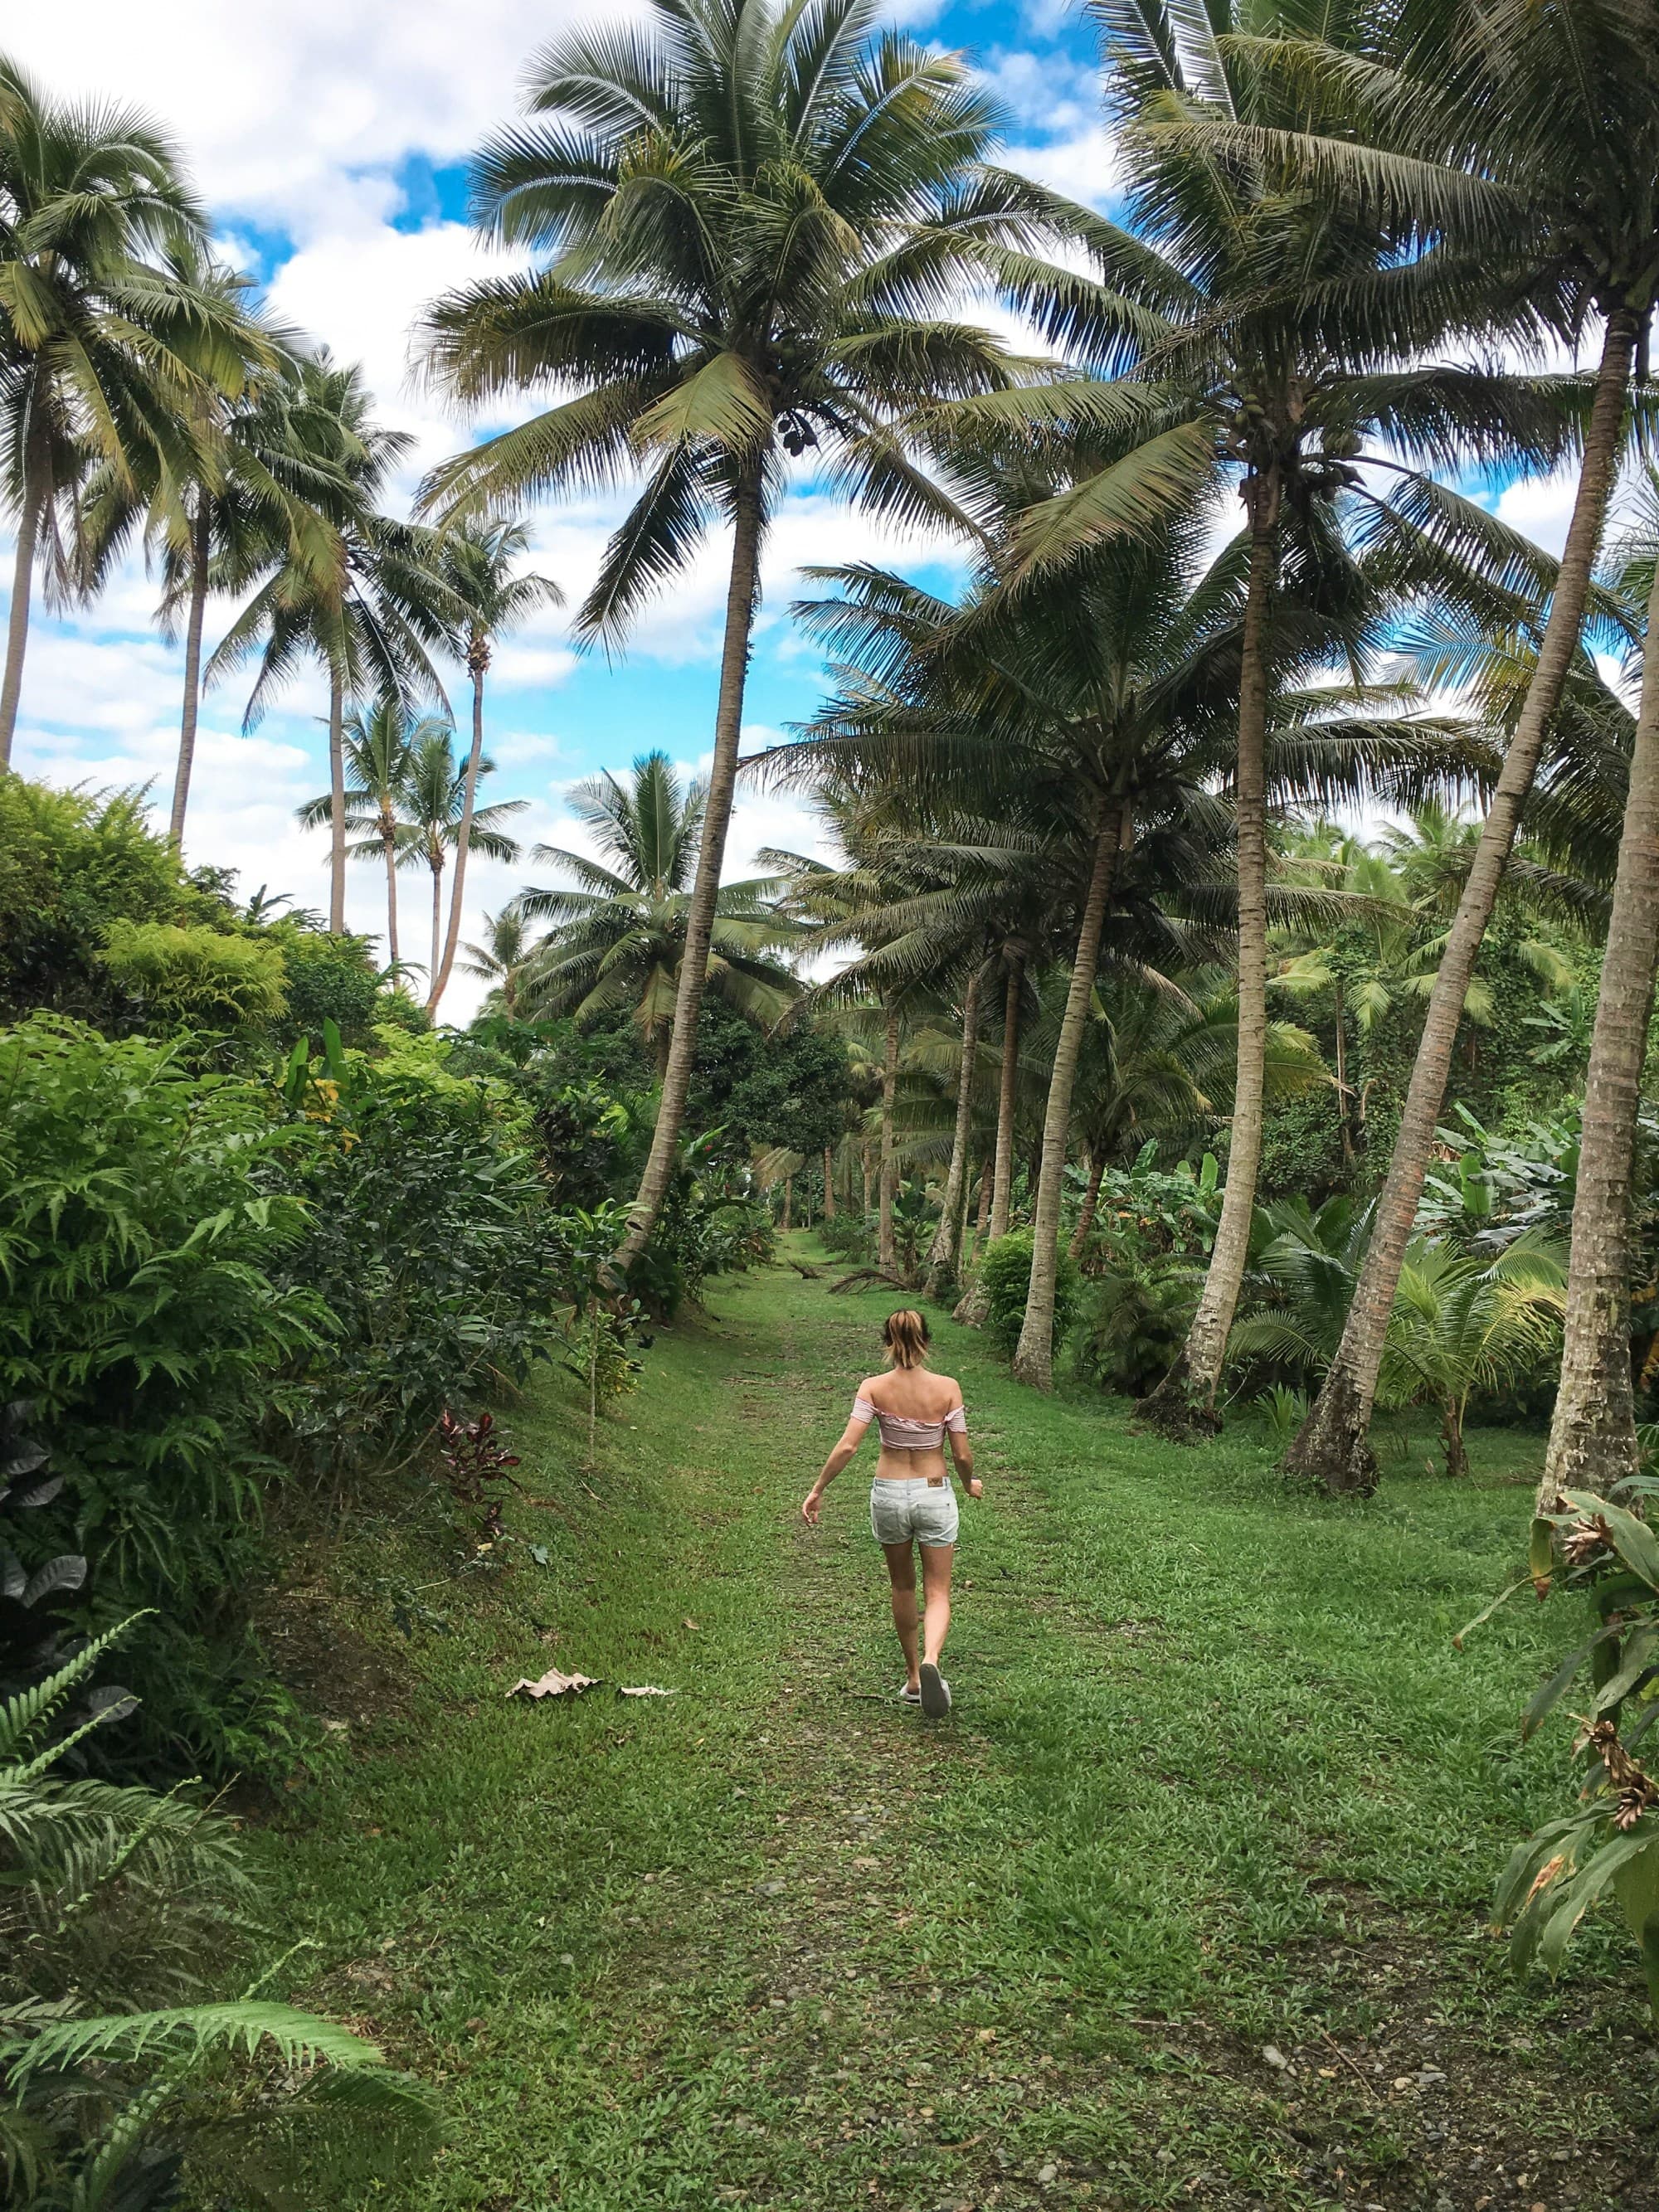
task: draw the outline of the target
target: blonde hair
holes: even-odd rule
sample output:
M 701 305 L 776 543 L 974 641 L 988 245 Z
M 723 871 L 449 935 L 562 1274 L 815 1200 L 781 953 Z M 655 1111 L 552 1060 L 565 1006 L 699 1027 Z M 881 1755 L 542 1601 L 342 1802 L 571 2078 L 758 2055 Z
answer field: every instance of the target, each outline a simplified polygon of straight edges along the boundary
M 918 1311 L 908 1309 L 891 1313 L 884 1325 L 883 1340 L 887 1347 L 890 1364 L 903 1370 L 927 1364 L 930 1335 L 926 1318 Z

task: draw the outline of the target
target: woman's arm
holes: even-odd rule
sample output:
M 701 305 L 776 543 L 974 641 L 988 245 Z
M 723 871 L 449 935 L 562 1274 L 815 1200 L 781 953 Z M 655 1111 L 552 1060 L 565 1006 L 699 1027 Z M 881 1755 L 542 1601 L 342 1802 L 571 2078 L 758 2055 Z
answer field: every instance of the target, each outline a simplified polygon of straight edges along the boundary
M 970 1498 L 976 1499 L 982 1495 L 983 1483 L 973 1475 L 974 1461 L 971 1442 L 966 1431 L 964 1410 L 959 1401 L 947 1416 L 946 1429 L 957 1474 Z M 957 1425 L 950 1425 L 953 1419 Z
M 828 1458 L 817 1480 L 803 1502 L 801 1510 L 803 1516 L 810 1525 L 816 1525 L 818 1520 L 822 1497 L 825 1490 L 848 1465 L 860 1446 L 869 1425 L 868 1418 L 861 1418 L 856 1414 L 849 1420 L 840 1440 Z

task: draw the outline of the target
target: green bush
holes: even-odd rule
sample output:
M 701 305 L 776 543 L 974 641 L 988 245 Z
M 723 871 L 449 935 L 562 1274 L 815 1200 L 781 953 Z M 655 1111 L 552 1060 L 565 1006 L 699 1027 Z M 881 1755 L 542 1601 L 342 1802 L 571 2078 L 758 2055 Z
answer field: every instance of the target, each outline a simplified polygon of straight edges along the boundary
M 9 776 L 0 778 L 0 1020 L 18 1019 L 40 1008 L 67 1012 L 110 1028 L 124 1019 L 128 1006 L 122 985 L 101 958 L 111 926 L 119 921 L 170 923 L 208 920 L 213 902 L 189 885 L 170 847 L 149 829 L 140 794 L 64 792 Z
M 268 940 L 203 927 L 118 920 L 111 925 L 100 960 L 133 1002 L 144 1025 L 228 1030 L 273 1024 L 286 1010 L 285 963 L 280 949 Z
M 1073 1364 L 1079 1377 L 1108 1391 L 1135 1398 L 1145 1396 L 1170 1369 L 1184 1342 L 1194 1306 L 1199 1276 L 1189 1265 L 1151 1262 L 1108 1271 L 1085 1284 L 1072 1347 Z
M 339 1472 L 406 1452 L 444 1410 L 499 1382 L 519 1382 L 557 1336 L 556 1310 L 566 1297 L 549 1194 L 526 1102 L 504 1082 L 462 1078 L 452 1072 L 453 1042 L 380 1026 L 379 1059 L 352 1053 L 314 1059 L 299 1047 L 288 1071 L 290 1108 L 317 1139 L 299 1158 L 307 1232 L 289 1261 L 286 1280 L 329 1312 L 334 1328 L 310 1356 L 295 1434 L 313 1468 Z
M 256 1897 L 231 1826 L 182 1791 L 157 1792 L 58 1771 L 75 1740 L 46 1741 L 70 1697 L 83 1693 L 110 1638 L 93 1643 L 34 1692 L 0 1705 L 0 2015 L 5 2100 L 0 2106 L 0 2168 L 16 2212 L 156 2212 L 185 2201 L 264 2209 L 359 2200 L 360 2191 L 405 2179 L 430 2160 L 438 2118 L 429 2094 L 351 2032 L 231 1981 L 236 1961 L 249 1952 Z
M 989 1304 L 986 1328 L 991 1340 L 1007 1354 L 1016 1348 L 1024 1318 L 1030 1283 L 1033 1254 L 1033 1234 L 1029 1228 L 1017 1231 L 988 1244 L 981 1265 L 981 1277 Z M 1076 1266 L 1062 1246 L 1059 1255 L 1054 1300 L 1054 1341 L 1057 1346 L 1065 1340 L 1075 1316 L 1080 1282 Z
M 267 1765 L 287 1716 L 247 1630 L 246 1602 L 264 1564 L 258 1538 L 262 1485 L 274 1469 L 270 1438 L 297 1404 L 296 1367 L 320 1349 L 331 1324 L 314 1292 L 284 1275 L 307 1231 L 304 1212 L 285 1187 L 313 1139 L 276 1120 L 268 1088 L 186 1069 L 177 1048 L 138 1037 L 111 1042 L 73 1023 L 43 1014 L 0 1036 L 0 1396 L 31 1400 L 64 1492 L 27 1520 L 26 1565 L 74 1549 L 90 1560 L 85 1623 L 93 1627 L 143 1606 L 155 1609 L 132 1644 L 133 1684 L 145 1693 L 152 1749 L 219 1769 Z
M 287 1012 L 278 1029 L 284 1042 L 321 1036 L 325 1023 L 332 1020 L 348 1045 L 366 1044 L 375 1024 L 385 1022 L 422 1030 L 428 1027 L 422 1012 L 401 994 L 381 988 L 374 969 L 368 940 L 348 934 L 331 935 L 290 919 L 282 919 L 262 932 L 264 940 L 281 951 L 286 976 Z

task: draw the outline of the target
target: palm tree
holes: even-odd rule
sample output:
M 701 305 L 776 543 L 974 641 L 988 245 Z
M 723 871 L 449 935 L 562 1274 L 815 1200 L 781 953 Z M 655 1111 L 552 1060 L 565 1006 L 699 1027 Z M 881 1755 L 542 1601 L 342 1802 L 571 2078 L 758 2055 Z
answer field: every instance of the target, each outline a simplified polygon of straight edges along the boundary
M 842 571 L 844 595 L 815 617 L 818 628 L 853 664 L 844 689 L 796 752 L 800 773 L 840 760 L 844 776 L 908 777 L 926 793 L 954 785 L 960 806 L 972 790 L 979 814 L 1032 832 L 1024 858 L 1063 923 L 1069 956 L 1066 1010 L 1054 1038 L 1035 1217 L 1033 1266 L 1017 1373 L 1045 1387 L 1052 1374 L 1054 1291 L 1073 1084 L 1111 909 L 1126 904 L 1155 964 L 1170 953 L 1148 884 L 1180 885 L 1180 899 L 1223 932 L 1237 927 L 1237 896 L 1212 873 L 1219 840 L 1234 833 L 1206 789 L 1228 763 L 1240 663 L 1241 601 L 1249 590 L 1234 548 L 1203 570 L 1195 520 L 1152 543 L 1119 537 L 1074 558 L 1065 591 L 1006 592 L 999 568 L 987 568 L 962 607 L 940 601 L 878 571 Z M 1285 677 L 1316 668 L 1332 631 L 1289 590 L 1273 653 L 1274 776 L 1292 793 L 1324 776 L 1358 788 L 1369 775 L 1429 775 L 1447 745 L 1441 726 L 1370 714 L 1354 693 L 1286 690 Z M 1260 1101 L 1267 1035 L 1265 1024 L 1249 1056 Z
M 1630 1338 L 1632 1284 L 1631 1195 L 1642 1075 L 1647 1057 L 1659 945 L 1659 471 L 1644 471 L 1641 507 L 1624 551 L 1623 586 L 1645 601 L 1642 675 L 1614 886 L 1584 1085 L 1581 1142 L 1571 1242 L 1562 1364 L 1538 1504 L 1543 1513 L 1565 1490 L 1591 1488 L 1602 1494 L 1642 1470 L 1633 1401 Z
M 234 619 L 209 663 L 208 681 L 258 653 L 258 670 L 242 720 L 245 732 L 258 725 L 274 691 L 301 660 L 320 661 L 329 682 L 328 742 L 331 800 L 330 929 L 343 933 L 347 837 L 343 724 L 348 696 L 444 698 L 432 655 L 453 635 L 458 607 L 440 569 L 435 533 L 391 520 L 374 504 L 412 441 L 372 422 L 369 395 L 356 367 L 337 365 L 325 349 L 301 362 L 291 424 L 307 472 L 329 487 L 332 508 L 319 539 L 271 537 L 258 565 L 264 579 Z
M 96 464 L 132 486 L 150 454 L 178 452 L 191 416 L 243 389 L 248 367 L 247 324 L 222 291 L 193 283 L 191 268 L 204 246 L 206 216 L 179 178 L 174 146 L 136 109 L 73 106 L 53 101 L 11 63 L 0 60 L 0 429 L 4 447 L 4 494 L 17 528 L 4 672 L 0 682 L 0 769 L 9 765 L 21 689 L 35 565 L 45 556 L 49 589 L 72 597 L 76 568 L 75 496 Z
M 694 902 L 688 892 L 703 824 L 708 794 L 700 782 L 682 786 L 665 753 L 653 750 L 635 760 L 630 787 L 606 772 L 568 793 L 570 809 L 599 845 L 602 859 L 538 843 L 532 857 L 556 865 L 574 881 L 570 888 L 526 888 L 514 903 L 523 917 L 552 924 L 520 979 L 522 999 L 541 1014 L 568 1014 L 584 1023 L 626 1004 L 663 1080 L 670 1066 L 674 1030 L 684 1014 L 678 988 Z M 732 1008 L 769 1026 L 781 1018 L 800 988 L 788 968 L 776 957 L 799 934 L 792 922 L 767 902 L 773 883 L 765 878 L 720 887 L 707 966 L 709 987 Z
M 1447 554 L 1481 550 L 1510 585 L 1533 564 L 1492 534 L 1490 517 L 1418 474 L 1399 457 L 1457 469 L 1485 448 L 1548 465 L 1571 446 L 1573 411 L 1557 386 L 1455 368 L 1395 366 L 1404 355 L 1425 356 L 1462 323 L 1492 319 L 1487 294 L 1443 282 L 1439 256 L 1407 222 L 1359 206 L 1334 213 L 1313 190 L 1289 191 L 1250 149 L 1217 157 L 1211 140 L 1237 131 L 1240 114 L 1289 127 L 1304 119 L 1293 79 L 1280 87 L 1255 61 L 1277 27 L 1299 43 L 1305 22 L 1294 10 L 1218 3 L 1200 15 L 1165 0 L 1096 0 L 1110 68 L 1109 94 L 1130 170 L 1127 227 L 1074 210 L 1070 224 L 1097 272 L 1059 291 L 1045 276 L 1049 332 L 1113 382 L 1076 378 L 963 404 L 939 418 L 946 445 L 1006 434 L 1016 423 L 1097 441 L 1097 462 L 1028 514 L 1014 544 L 1013 583 L 1061 570 L 1084 547 L 1162 525 L 1236 471 L 1247 521 L 1237 551 L 1244 583 L 1232 798 L 1238 823 L 1240 1058 L 1221 1223 L 1185 1354 L 1148 1411 L 1177 1430 L 1210 1426 L 1246 1260 L 1261 1138 L 1267 963 L 1266 737 L 1271 712 L 1270 653 L 1287 617 L 1286 582 L 1299 571 L 1305 605 L 1322 596 L 1332 618 L 1353 595 L 1342 538 L 1355 529 L 1394 566 L 1395 585 L 1429 580 Z M 1022 1365 L 1040 1373 L 1043 1324 L 1038 1314 Z M 1370 489 L 1370 469 L 1386 470 L 1387 499 Z
M 452 971 L 459 933 L 476 786 L 483 750 L 484 683 L 495 641 L 541 606 L 562 605 L 562 592 L 549 578 L 514 573 L 530 545 L 526 526 L 515 520 L 462 517 L 444 534 L 441 548 L 443 577 L 460 611 L 460 641 L 472 689 L 472 735 L 466 769 L 463 814 L 456 850 L 448 927 L 441 963 L 431 980 L 427 1012 L 434 1015 Z
M 389 962 L 395 969 L 401 965 L 398 931 L 397 872 L 406 830 L 398 812 L 408 794 L 417 749 L 431 737 L 447 737 L 449 726 L 430 716 L 411 724 L 398 701 L 382 699 L 367 710 L 356 709 L 345 717 L 342 730 L 347 833 L 362 840 L 349 848 L 351 857 L 381 860 L 386 878 Z M 331 824 L 334 796 L 331 790 L 296 809 L 296 820 L 307 830 Z
M 500 995 L 502 1009 L 510 1019 L 517 1018 L 520 973 L 536 950 L 526 918 L 516 904 L 510 904 L 498 915 L 483 916 L 483 941 L 466 943 L 462 949 L 466 957 L 459 963 L 465 973 L 488 982 Z
M 399 866 L 427 866 L 432 878 L 431 972 L 435 972 L 441 952 L 443 919 L 443 878 L 450 853 L 459 848 L 467 805 L 467 773 L 455 760 L 451 725 L 435 717 L 427 719 L 411 736 L 407 769 L 398 793 L 403 810 L 397 829 Z M 471 811 L 471 843 L 487 859 L 511 864 L 520 858 L 520 845 L 499 826 L 507 817 L 527 808 L 527 800 L 507 800 Z M 478 762 L 477 774 L 479 780 L 495 772 L 488 757 Z
M 1484 297 L 1510 329 L 1552 328 L 1575 344 L 1600 322 L 1601 344 L 1565 547 L 1536 641 L 1534 671 L 1440 963 L 1368 1252 L 1340 1351 L 1285 1465 L 1337 1491 L 1369 1490 L 1376 1476 L 1367 1435 L 1397 1282 L 1434 1144 L 1465 994 L 1562 691 L 1572 669 L 1625 433 L 1630 380 L 1659 289 L 1651 210 L 1659 180 L 1659 81 L 1652 25 L 1644 10 L 1479 0 L 1428 0 L 1394 22 L 1384 42 L 1358 60 L 1304 40 L 1262 43 L 1251 67 L 1295 86 L 1297 112 L 1283 132 L 1218 118 L 1206 143 L 1259 155 L 1291 192 L 1312 182 L 1346 215 L 1379 222 L 1415 243 L 1401 265 L 1446 264 L 1446 291 Z
M 952 318 L 994 241 L 1030 237 L 1029 190 L 981 171 L 992 116 L 962 64 L 891 33 L 873 38 L 870 0 L 652 0 L 637 30 L 573 33 L 538 61 L 530 104 L 538 118 L 487 147 L 474 171 L 475 220 L 489 237 L 551 255 L 534 273 L 484 281 L 438 301 L 426 318 L 426 357 L 439 383 L 474 403 L 550 380 L 577 387 L 574 396 L 447 463 L 428 483 L 427 503 L 448 516 L 617 476 L 647 459 L 647 487 L 612 540 L 577 625 L 587 639 L 621 637 L 645 599 L 683 568 L 714 516 L 729 524 L 732 538 L 712 767 L 670 1053 L 653 1143 L 617 1260 L 626 1267 L 647 1242 L 674 1171 L 737 771 L 744 684 L 768 519 L 782 496 L 789 461 L 816 450 L 842 494 L 872 511 L 961 527 L 964 518 L 933 476 L 906 459 L 898 428 L 929 398 L 993 389 L 1008 380 L 1002 349 L 980 327 Z

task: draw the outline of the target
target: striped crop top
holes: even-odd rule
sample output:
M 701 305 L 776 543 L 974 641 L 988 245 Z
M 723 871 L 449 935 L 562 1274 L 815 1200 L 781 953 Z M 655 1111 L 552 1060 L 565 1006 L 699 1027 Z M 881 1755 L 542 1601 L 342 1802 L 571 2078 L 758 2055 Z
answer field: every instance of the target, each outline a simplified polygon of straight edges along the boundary
M 965 1407 L 957 1404 L 938 1420 L 917 1419 L 885 1412 L 861 1395 L 855 1398 L 851 1418 L 854 1423 L 864 1427 L 875 1419 L 883 1445 L 890 1449 L 941 1449 L 945 1431 L 966 1434 Z

